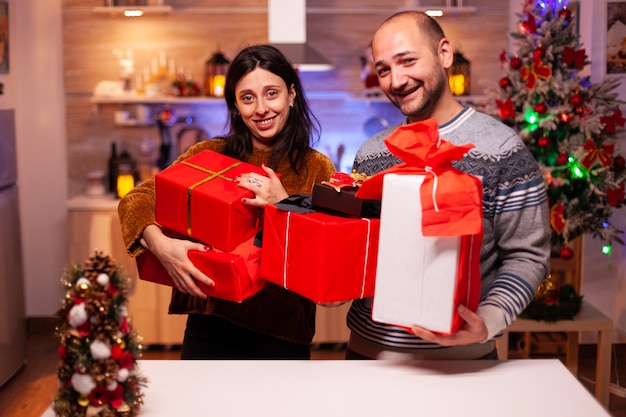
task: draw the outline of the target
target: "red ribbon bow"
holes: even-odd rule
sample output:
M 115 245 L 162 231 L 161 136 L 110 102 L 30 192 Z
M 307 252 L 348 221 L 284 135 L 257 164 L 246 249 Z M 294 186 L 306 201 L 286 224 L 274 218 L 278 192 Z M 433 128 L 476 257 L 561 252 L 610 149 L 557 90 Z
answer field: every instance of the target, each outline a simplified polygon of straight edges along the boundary
M 616 134 L 616 124 L 623 128 L 626 120 L 622 115 L 621 109 L 617 108 L 611 116 L 605 116 L 600 118 L 601 123 L 605 124 L 605 132 L 609 134 Z
M 532 89 L 536 86 L 537 78 L 548 79 L 552 74 L 552 69 L 549 65 L 544 65 L 541 59 L 536 59 L 529 65 L 521 68 L 520 71 L 523 80 L 526 81 L 526 86 L 528 89 Z
M 561 203 L 551 207 L 550 212 L 550 223 L 553 229 L 560 235 L 565 228 L 564 209 L 564 205 Z
M 355 195 L 359 198 L 378 200 L 382 199 L 383 177 L 388 173 L 408 175 L 427 175 L 420 190 L 423 213 L 422 220 L 422 232 L 424 236 L 458 236 L 482 233 L 482 185 L 479 179 L 453 168 L 452 162 L 460 159 L 475 145 L 471 144 L 458 146 L 439 138 L 438 127 L 436 119 L 429 119 L 422 122 L 411 123 L 400 127 L 385 139 L 388 149 L 403 161 L 399 164 L 370 177 L 364 181 Z
M 584 67 L 585 55 L 585 49 L 575 50 L 569 46 L 565 46 L 563 53 L 563 62 L 568 66 L 572 66 L 572 63 L 576 69 L 580 70 Z
M 587 139 L 584 144 L 584 148 L 587 152 L 586 153 L 581 160 L 581 163 L 589 170 L 594 163 L 597 159 L 603 167 L 607 167 L 611 166 L 613 162 L 612 157 L 614 150 L 614 143 L 605 143 L 598 147 L 595 142 L 591 139 Z
M 502 101 L 496 98 L 496 103 L 499 109 L 499 114 L 502 119 L 509 119 L 514 120 L 515 116 L 515 110 L 511 99 L 507 97 L 507 101 Z

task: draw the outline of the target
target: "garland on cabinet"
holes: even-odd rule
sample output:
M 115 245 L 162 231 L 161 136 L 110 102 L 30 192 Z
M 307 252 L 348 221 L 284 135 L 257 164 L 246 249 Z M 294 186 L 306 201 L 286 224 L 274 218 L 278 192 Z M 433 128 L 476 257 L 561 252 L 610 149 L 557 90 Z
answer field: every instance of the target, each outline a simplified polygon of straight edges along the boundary
M 96 252 L 85 261 L 83 267 L 73 265 L 66 267 L 61 280 L 67 291 L 59 313 L 64 322 L 55 329 L 60 341 L 58 352 L 60 360 L 57 369 L 60 387 L 53 403 L 53 410 L 57 416 L 70 417 L 129 417 L 136 416 L 143 402 L 142 390 L 148 383 L 138 370 L 137 360 L 141 355 L 140 337 L 131 326 L 126 307 L 130 281 L 110 257 L 100 252 Z

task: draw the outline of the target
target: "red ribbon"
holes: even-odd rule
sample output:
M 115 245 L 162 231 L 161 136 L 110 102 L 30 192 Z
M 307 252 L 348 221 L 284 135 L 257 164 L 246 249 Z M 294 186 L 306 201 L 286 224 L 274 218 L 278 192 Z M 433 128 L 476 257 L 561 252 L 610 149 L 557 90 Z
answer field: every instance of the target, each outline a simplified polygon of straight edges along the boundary
M 552 206 L 550 210 L 550 223 L 553 229 L 560 235 L 565 228 L 564 209 L 563 203 Z
M 482 233 L 482 185 L 480 179 L 462 172 L 452 167 L 452 162 L 460 159 L 475 145 L 471 144 L 458 146 L 439 138 L 438 127 L 436 119 L 429 119 L 422 122 L 411 123 L 400 127 L 385 139 L 385 143 L 390 151 L 404 162 L 367 178 L 355 195 L 359 198 L 378 200 L 382 199 L 383 177 L 388 173 L 408 175 L 426 175 L 420 191 L 423 213 L 422 220 L 422 232 L 424 236 L 458 236 Z
M 498 99 L 496 99 L 496 103 L 499 109 L 499 114 L 502 119 L 509 119 L 514 120 L 515 116 L 515 110 L 513 106 L 513 104 L 510 98 L 506 98 L 508 99 L 506 101 L 502 101 Z
M 609 134 L 616 134 L 616 124 L 623 128 L 626 120 L 622 115 L 621 109 L 617 108 L 611 116 L 605 116 L 600 118 L 601 123 L 605 124 L 605 132 Z
M 584 148 L 587 152 L 586 153 L 581 160 L 581 163 L 589 170 L 593 164 L 597 160 L 604 167 L 608 167 L 612 165 L 613 161 L 612 159 L 612 155 L 614 151 L 614 143 L 605 143 L 598 147 L 595 142 L 591 139 L 587 139 L 584 144 Z
M 607 188 L 606 192 L 608 200 L 608 204 L 612 207 L 620 207 L 624 202 L 625 196 L 626 198 L 626 193 L 624 189 L 625 187 L 624 183 L 620 183 L 618 188 Z
M 575 50 L 569 46 L 565 46 L 563 53 L 563 62 L 568 66 L 572 66 L 572 63 L 576 69 L 580 70 L 584 67 L 585 55 L 585 49 Z
M 552 68 L 547 65 L 544 65 L 540 59 L 536 59 L 538 60 L 533 60 L 532 64 L 521 68 L 520 71 L 523 80 L 526 81 L 526 87 L 529 89 L 533 89 L 535 86 L 538 78 L 544 79 L 548 79 L 552 74 Z

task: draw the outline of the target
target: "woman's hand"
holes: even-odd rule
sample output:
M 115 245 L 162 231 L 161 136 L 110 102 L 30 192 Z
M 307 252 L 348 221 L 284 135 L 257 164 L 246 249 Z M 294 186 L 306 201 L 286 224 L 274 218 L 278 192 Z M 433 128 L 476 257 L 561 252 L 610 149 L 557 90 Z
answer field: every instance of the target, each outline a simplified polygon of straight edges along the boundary
M 255 198 L 243 198 L 242 203 L 258 207 L 263 207 L 267 204 L 274 204 L 290 196 L 284 188 L 280 180 L 272 169 L 264 165 L 261 168 L 266 172 L 267 177 L 254 173 L 243 174 L 234 180 L 238 185 L 251 191 L 255 194 Z
M 198 286 L 196 281 L 202 282 L 210 287 L 215 287 L 215 282 L 195 267 L 188 257 L 188 251 L 192 250 L 203 251 L 212 250 L 203 244 L 186 240 L 177 239 L 166 236 L 158 226 L 154 225 L 150 225 L 143 231 L 141 242 L 142 246 L 151 251 L 159 260 L 165 268 L 172 279 L 177 289 L 183 292 L 204 299 L 208 297 Z

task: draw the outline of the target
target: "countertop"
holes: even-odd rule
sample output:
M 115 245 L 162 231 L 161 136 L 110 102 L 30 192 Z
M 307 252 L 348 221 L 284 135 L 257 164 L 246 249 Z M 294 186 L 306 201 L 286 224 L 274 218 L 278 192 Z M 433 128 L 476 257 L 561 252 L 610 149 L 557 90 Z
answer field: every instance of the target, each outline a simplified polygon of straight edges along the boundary
M 73 211 L 82 210 L 92 211 L 99 210 L 112 210 L 116 211 L 119 201 L 116 197 L 111 194 L 107 194 L 102 196 L 91 196 L 84 194 L 71 197 L 67 202 L 67 206 L 68 210 L 75 210 Z

